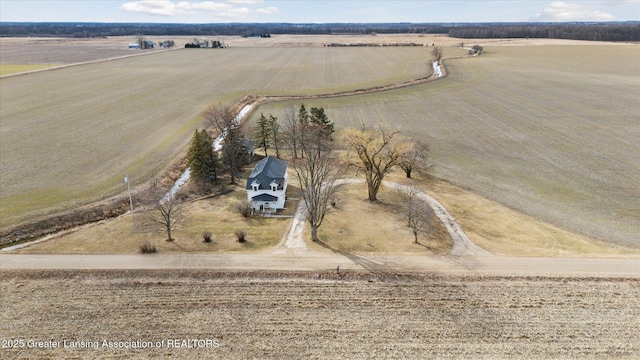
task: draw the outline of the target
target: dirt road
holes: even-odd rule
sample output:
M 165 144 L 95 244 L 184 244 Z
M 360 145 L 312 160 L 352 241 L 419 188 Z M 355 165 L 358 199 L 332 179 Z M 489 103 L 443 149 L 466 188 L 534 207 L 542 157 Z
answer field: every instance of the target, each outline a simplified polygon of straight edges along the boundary
M 636 259 L 538 258 L 504 257 L 495 256 L 487 257 L 468 257 L 446 256 L 436 257 L 397 255 L 374 255 L 301 252 L 285 252 L 281 253 L 229 254 L 165 254 L 143 255 L 87 255 L 55 254 L 50 255 L 0 254 L 0 270 L 13 269 L 188 269 L 321 271 L 334 270 L 340 265 L 340 271 L 363 270 L 374 272 L 436 272 L 458 274 L 572 276 L 640 276 L 640 260 Z

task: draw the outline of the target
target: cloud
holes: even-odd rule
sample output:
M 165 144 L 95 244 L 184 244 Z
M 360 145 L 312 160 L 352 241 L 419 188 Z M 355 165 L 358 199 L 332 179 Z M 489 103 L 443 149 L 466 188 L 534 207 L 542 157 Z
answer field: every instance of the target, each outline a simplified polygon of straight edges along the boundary
M 245 19 L 250 12 L 251 11 L 247 8 L 243 7 L 244 8 L 231 8 L 228 10 L 216 14 L 217 16 L 228 19 Z
M 263 0 L 227 0 L 228 3 L 236 4 L 241 5 L 254 5 L 259 4 L 263 2 Z
M 227 11 L 233 8 L 232 7 L 232 6 L 228 4 L 222 3 L 218 3 L 210 1 L 204 1 L 206 2 L 196 3 L 188 3 L 191 8 L 194 9 L 205 10 L 214 12 L 223 11 Z M 182 2 L 180 4 L 184 3 L 186 2 Z
M 616 20 L 614 16 L 608 13 L 597 10 L 586 8 L 578 4 L 574 4 L 562 1 L 553 1 L 541 12 L 538 13 L 530 20 L 535 21 L 550 21 L 554 22 L 575 21 L 611 21 Z
M 613 6 L 622 5 L 632 4 L 636 3 L 640 3 L 640 0 L 607 0 L 603 2 L 605 3 L 605 5 Z
M 144 13 L 150 15 L 166 16 L 168 17 L 187 14 L 194 14 L 199 11 L 204 11 L 213 12 L 214 16 L 222 18 L 240 20 L 245 18 L 253 12 L 263 15 L 269 15 L 278 13 L 278 9 L 274 7 L 252 10 L 246 7 L 237 7 L 234 5 L 254 5 L 262 3 L 262 0 L 228 0 L 224 2 L 205 1 L 201 2 L 161 0 L 141 0 L 137 1 L 124 3 L 120 8 L 126 11 Z
M 127 11 L 144 13 L 152 15 L 171 16 L 187 12 L 188 10 L 188 3 L 181 3 L 183 5 L 166 0 L 159 0 L 155 1 L 151 0 L 146 1 L 139 1 L 126 3 L 122 4 L 120 8 Z
M 266 8 L 261 8 L 256 10 L 256 11 L 258 14 L 267 15 L 278 14 L 279 12 L 278 8 L 274 7 L 270 7 Z

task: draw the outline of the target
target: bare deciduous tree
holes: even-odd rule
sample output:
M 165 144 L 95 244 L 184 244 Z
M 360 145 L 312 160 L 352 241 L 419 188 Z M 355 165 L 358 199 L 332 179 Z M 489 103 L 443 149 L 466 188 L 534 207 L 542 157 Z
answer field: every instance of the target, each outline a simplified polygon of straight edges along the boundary
M 231 179 L 231 184 L 236 184 L 236 175 L 246 161 L 247 155 L 246 151 L 243 151 L 243 145 L 242 141 L 244 137 L 244 133 L 242 124 L 236 121 L 236 116 L 228 106 L 219 105 L 210 107 L 202 114 L 218 132 L 223 135 L 223 143 L 221 151 L 223 161 L 229 171 Z
M 431 52 L 431 53 L 435 62 L 440 62 L 441 59 L 443 54 L 443 50 L 442 48 L 438 46 L 434 46 Z
M 297 175 L 301 191 L 301 195 L 307 209 L 307 220 L 311 227 L 312 241 L 319 241 L 318 234 L 318 229 L 322 224 L 329 206 L 330 200 L 334 195 L 338 188 L 336 181 L 340 176 L 340 167 L 338 163 L 332 156 L 333 145 L 327 137 L 322 135 L 324 132 L 321 126 L 309 125 L 305 131 L 310 138 L 323 140 L 303 142 L 299 142 L 300 149 L 307 157 L 300 159 L 294 159 L 293 163 L 293 167 Z
M 423 172 L 428 171 L 432 166 L 427 163 L 429 152 L 429 145 L 416 142 L 412 142 L 408 147 L 405 153 L 400 158 L 397 165 L 404 171 L 407 178 L 411 178 L 412 171 Z
M 419 196 L 421 192 L 420 190 L 411 186 L 398 188 L 398 190 L 405 206 L 405 213 L 407 221 L 407 226 L 412 230 L 414 237 L 414 242 L 418 244 L 418 237 L 419 233 L 427 231 L 430 223 L 430 219 L 432 214 L 432 210 L 426 202 Z
M 360 161 L 351 165 L 364 173 L 366 179 L 368 190 L 368 197 L 369 201 L 373 202 L 377 201 L 377 194 L 384 178 L 400 160 L 407 150 L 408 142 L 395 130 L 389 130 L 379 127 L 372 129 L 361 123 L 360 129 L 350 128 L 344 130 L 345 140 L 349 148 L 356 153 Z
M 145 203 L 148 203 L 148 210 L 144 213 L 147 225 L 153 227 L 161 227 L 167 235 L 166 241 L 173 242 L 173 232 L 178 226 L 184 222 L 187 213 L 185 209 L 182 194 L 167 194 L 166 190 L 158 186 L 158 182 L 155 178 L 144 196 Z
M 293 159 L 298 159 L 298 139 L 299 137 L 298 132 L 299 128 L 298 123 L 295 107 L 291 106 L 284 109 L 281 114 L 281 118 L 283 119 L 283 137 L 285 142 L 292 152 Z
M 145 40 L 146 40 L 144 36 L 139 34 L 136 37 L 136 42 L 142 50 L 143 48 L 144 50 Z

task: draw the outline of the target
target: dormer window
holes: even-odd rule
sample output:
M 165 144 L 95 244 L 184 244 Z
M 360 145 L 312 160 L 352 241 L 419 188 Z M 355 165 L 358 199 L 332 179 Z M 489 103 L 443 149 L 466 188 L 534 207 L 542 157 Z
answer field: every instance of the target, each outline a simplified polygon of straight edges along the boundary
M 254 191 L 258 191 L 259 189 L 260 183 L 257 182 L 257 181 L 253 181 L 255 182 L 252 182 L 251 186 L 253 190 Z
M 278 183 L 274 181 L 270 183 L 270 187 L 272 191 L 277 191 L 278 187 Z

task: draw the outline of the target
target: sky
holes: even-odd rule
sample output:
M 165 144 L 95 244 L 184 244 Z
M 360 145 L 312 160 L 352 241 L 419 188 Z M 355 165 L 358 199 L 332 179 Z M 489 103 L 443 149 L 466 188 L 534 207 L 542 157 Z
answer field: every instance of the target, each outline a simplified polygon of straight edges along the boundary
M 217 0 L 138 0 L 76 0 L 68 1 L 46 0 L 0 0 L 0 21 L 33 22 L 111 22 L 134 23 L 220 23 L 243 22 L 274 23 L 280 22 L 297 23 L 372 23 L 407 22 L 418 23 L 441 22 L 554 22 L 577 21 L 619 21 L 640 20 L 640 0 L 568 0 L 564 1 L 534 0 L 469 1 L 457 0 L 442 1 L 422 0 Z

